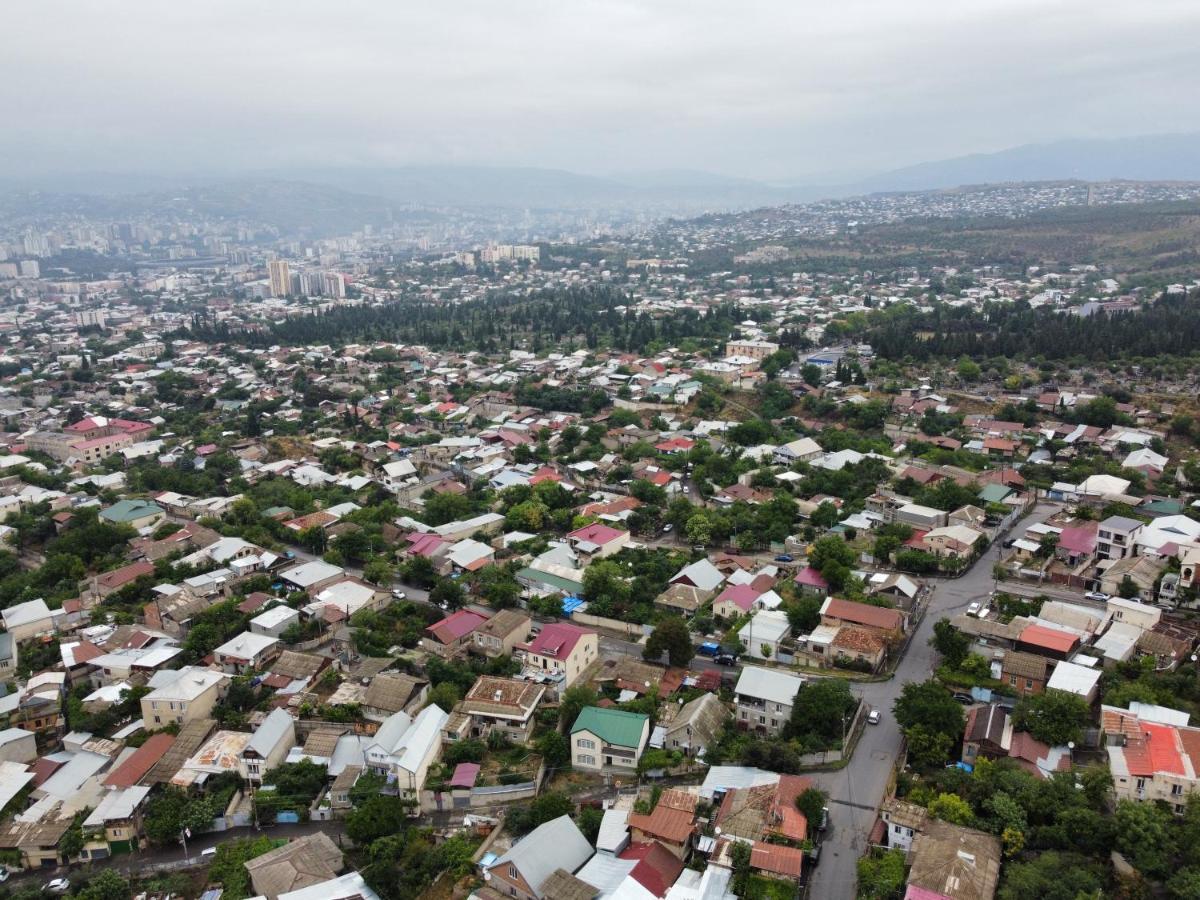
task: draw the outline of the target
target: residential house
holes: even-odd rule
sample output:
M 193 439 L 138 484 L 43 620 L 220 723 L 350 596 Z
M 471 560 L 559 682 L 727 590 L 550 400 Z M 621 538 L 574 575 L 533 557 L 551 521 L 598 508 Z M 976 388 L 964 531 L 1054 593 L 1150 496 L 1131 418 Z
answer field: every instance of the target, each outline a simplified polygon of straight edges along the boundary
M 240 634 L 213 650 L 214 662 L 225 671 L 232 674 L 243 674 L 265 670 L 279 654 L 282 648 L 279 640 L 269 635 L 255 633 L 247 631 Z
M 724 725 L 730 717 L 730 712 L 714 693 L 704 693 L 680 707 L 674 718 L 665 726 L 663 748 L 672 751 L 678 750 L 691 757 L 702 756 L 707 748 L 718 741 Z
M 429 681 L 409 675 L 391 672 L 384 672 L 373 677 L 367 687 L 362 703 L 362 712 L 366 718 L 373 721 L 382 722 L 398 712 L 412 714 L 423 705 L 430 689 Z
M 983 548 L 985 541 L 984 535 L 973 528 L 963 525 L 950 525 L 933 529 L 926 533 L 922 539 L 922 543 L 927 552 L 942 558 L 969 559 Z
M 713 592 L 703 590 L 687 584 L 670 584 L 655 600 L 655 606 L 664 612 L 690 618 L 707 602 L 713 597 Z
M 58 623 L 65 614 L 62 610 L 50 610 L 44 600 L 37 599 L 17 604 L 0 611 L 0 618 L 3 622 L 5 630 L 14 642 L 18 643 L 38 635 L 53 633 L 57 628 Z
M 277 707 L 264 719 L 242 751 L 242 760 L 247 780 L 256 784 L 262 784 L 263 776 L 274 769 L 286 759 L 288 752 L 296 742 L 295 720 L 284 708 Z
M 779 465 L 790 466 L 797 462 L 808 462 L 823 455 L 824 451 L 814 439 L 807 437 L 803 437 L 776 447 L 773 452 L 774 462 Z
M 517 609 L 503 609 L 478 626 L 473 633 L 473 641 L 471 651 L 490 658 L 511 656 L 517 644 L 525 641 L 530 632 L 532 620 L 528 613 Z
M 152 691 L 141 699 L 141 711 L 145 727 L 149 730 L 157 730 L 172 722 L 180 724 L 208 718 L 228 682 L 228 676 L 204 668 L 188 667 L 183 669 L 160 672 L 150 683 Z
M 465 651 L 474 643 L 473 635 L 478 628 L 488 621 L 488 617 L 467 609 L 460 609 L 425 629 L 427 636 L 422 643 L 422 647 L 440 656 L 448 658 Z
M 599 522 L 595 522 L 568 534 L 567 538 L 573 548 L 586 559 L 600 559 L 617 553 L 629 545 L 630 533 Z
M 1005 653 L 1001 666 L 1001 680 L 1006 682 L 1019 696 L 1041 694 L 1045 689 L 1053 662 L 1045 656 L 1013 650 Z
M 597 771 L 620 771 L 628 773 L 636 772 L 639 761 L 649 739 L 649 717 L 643 714 L 629 712 L 613 708 L 585 707 L 580 713 L 571 729 L 572 763 L 576 768 Z
M 283 845 L 245 862 L 254 892 L 267 900 L 277 900 L 280 896 L 303 889 L 322 885 L 335 878 L 344 866 L 343 852 L 325 832 L 317 831 L 293 839 Z
M 1097 538 L 1097 555 L 1102 559 L 1122 559 L 1135 553 L 1137 539 L 1143 527 L 1143 523 L 1125 516 L 1113 515 L 1100 522 Z
M 127 853 L 140 848 L 142 844 L 142 819 L 151 786 L 135 786 L 106 791 L 97 805 L 82 822 L 86 853 L 92 860 Z
M 541 631 L 525 650 L 525 673 L 551 677 L 560 692 L 569 688 L 598 657 L 598 636 L 596 632 L 567 623 L 552 623 L 544 626 Z
M 913 841 L 911 857 L 912 862 L 907 881 L 906 900 L 933 900 L 940 897 L 946 900 L 991 900 L 995 893 L 1001 867 L 1001 844 L 998 836 L 935 819 L 927 819 Z
M 495 732 L 514 743 L 523 744 L 531 738 L 535 723 L 534 714 L 546 691 L 545 686 L 528 681 L 482 675 L 477 680 L 465 697 L 456 707 L 447 728 L 456 738 L 487 739 Z M 455 717 L 464 719 L 460 732 L 453 733 Z
M 428 769 L 440 753 L 443 730 L 449 715 L 434 704 L 422 710 L 414 720 L 404 713 L 397 713 L 382 723 L 365 752 L 366 765 L 376 774 L 386 777 L 389 788 L 396 790 L 403 798 L 416 799 L 423 788 Z
M 575 873 L 593 856 L 593 848 L 569 816 L 564 815 L 539 826 L 515 844 L 486 869 L 485 876 L 489 885 L 502 895 L 524 900 L 558 900 L 563 894 L 546 892 L 547 883 L 559 872 Z
M 755 659 L 778 659 L 783 641 L 790 635 L 790 624 L 786 614 L 777 610 L 759 610 L 742 626 L 738 633 L 739 640 L 746 648 L 745 655 Z
M 715 591 L 725 580 L 724 574 L 706 558 L 704 558 L 688 565 L 670 579 L 670 584 L 683 584 L 698 588 L 705 591 Z
M 658 802 L 649 814 L 633 813 L 628 817 L 628 824 L 634 844 L 656 842 L 667 849 L 679 860 L 686 860 L 692 849 L 692 839 L 697 830 L 696 813 L 699 797 L 697 793 L 679 789 L 666 789 L 661 793 Z
M 1103 705 L 1101 709 L 1101 730 L 1104 736 L 1116 800 L 1159 801 L 1167 804 L 1178 814 L 1185 810 L 1188 797 L 1196 791 L 1200 776 L 1200 728 L 1189 726 L 1187 713 L 1155 707 L 1135 710 Z
M 820 612 L 822 624 L 832 626 L 856 625 L 873 630 L 886 637 L 891 637 L 903 634 L 907 625 L 907 615 L 899 609 L 876 606 L 838 598 L 827 598 L 822 605 Z
M 795 697 L 805 682 L 803 678 L 784 671 L 745 665 L 741 670 L 734 692 L 736 722 L 739 728 L 775 735 L 779 733 L 790 718 Z
M 150 501 L 138 499 L 124 499 L 101 511 L 100 518 L 112 524 L 127 525 L 138 531 L 152 528 L 161 522 L 166 516 L 165 510 L 157 504 Z

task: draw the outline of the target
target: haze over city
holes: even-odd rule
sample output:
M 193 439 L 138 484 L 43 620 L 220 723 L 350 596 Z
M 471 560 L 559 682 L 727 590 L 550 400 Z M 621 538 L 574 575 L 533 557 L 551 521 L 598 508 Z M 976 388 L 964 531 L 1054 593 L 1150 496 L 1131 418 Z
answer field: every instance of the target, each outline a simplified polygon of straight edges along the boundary
M 1194 62 L 1200 31 L 1200 5 L 1180 0 L 1136 4 L 1082 0 L 985 0 L 971 3 L 864 0 L 833 4 L 693 2 L 549 2 L 414 4 L 293 2 L 123 3 L 119 6 L 52 1 L 10 6 L 5 12 L 6 49 L 0 61 L 0 106 L 5 112 L 0 161 L 6 176 L 87 171 L 218 174 L 310 166 L 449 164 L 538 166 L 609 175 L 631 171 L 692 169 L 772 181 L 839 181 L 919 162 L 1065 139 L 1187 132 L 1200 129 Z

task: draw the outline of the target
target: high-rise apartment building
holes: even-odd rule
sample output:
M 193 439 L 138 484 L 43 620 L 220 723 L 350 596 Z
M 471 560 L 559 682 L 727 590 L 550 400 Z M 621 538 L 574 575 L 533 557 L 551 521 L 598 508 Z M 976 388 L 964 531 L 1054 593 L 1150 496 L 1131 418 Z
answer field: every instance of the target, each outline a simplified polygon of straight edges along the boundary
M 288 262 L 284 260 L 273 260 L 268 263 L 268 270 L 272 297 L 284 297 L 291 294 L 291 276 Z

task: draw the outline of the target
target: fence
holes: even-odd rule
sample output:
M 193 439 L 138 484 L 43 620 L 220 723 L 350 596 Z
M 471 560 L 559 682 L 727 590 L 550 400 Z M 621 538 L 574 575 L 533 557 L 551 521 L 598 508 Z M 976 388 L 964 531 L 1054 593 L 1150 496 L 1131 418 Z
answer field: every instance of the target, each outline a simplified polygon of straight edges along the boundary
M 865 724 L 867 704 L 860 701 L 857 707 L 853 718 L 846 733 L 846 738 L 841 749 L 804 754 L 800 755 L 800 765 L 804 768 L 815 768 L 839 764 L 853 755 L 854 748 Z
M 609 618 L 602 617 L 580 612 L 575 612 L 570 617 L 573 622 L 584 625 L 588 625 L 625 634 L 636 640 L 649 633 L 648 626 L 632 624 Z

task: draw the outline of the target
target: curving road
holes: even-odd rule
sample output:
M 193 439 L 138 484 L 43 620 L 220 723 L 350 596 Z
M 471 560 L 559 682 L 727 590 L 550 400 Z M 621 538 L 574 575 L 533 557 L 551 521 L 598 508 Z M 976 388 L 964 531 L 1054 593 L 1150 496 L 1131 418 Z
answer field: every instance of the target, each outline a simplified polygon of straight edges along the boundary
M 936 668 L 936 653 L 929 644 L 934 624 L 943 617 L 963 612 L 970 602 L 987 596 L 993 589 L 992 571 L 998 551 L 990 548 L 963 576 L 952 580 L 936 579 L 927 612 L 890 681 L 853 685 L 851 690 L 884 715 L 878 726 L 866 725 L 849 764 L 838 772 L 820 773 L 813 777 L 820 788 L 829 794 L 829 827 L 825 833 L 819 866 L 813 871 L 809 896 L 815 900 L 835 900 L 855 897 L 857 860 L 864 852 L 901 745 L 900 730 L 891 714 L 892 706 L 906 683 L 926 681 Z M 1014 529 L 1043 520 L 1060 507 L 1052 504 L 1038 504 L 1028 516 L 1014 524 Z

